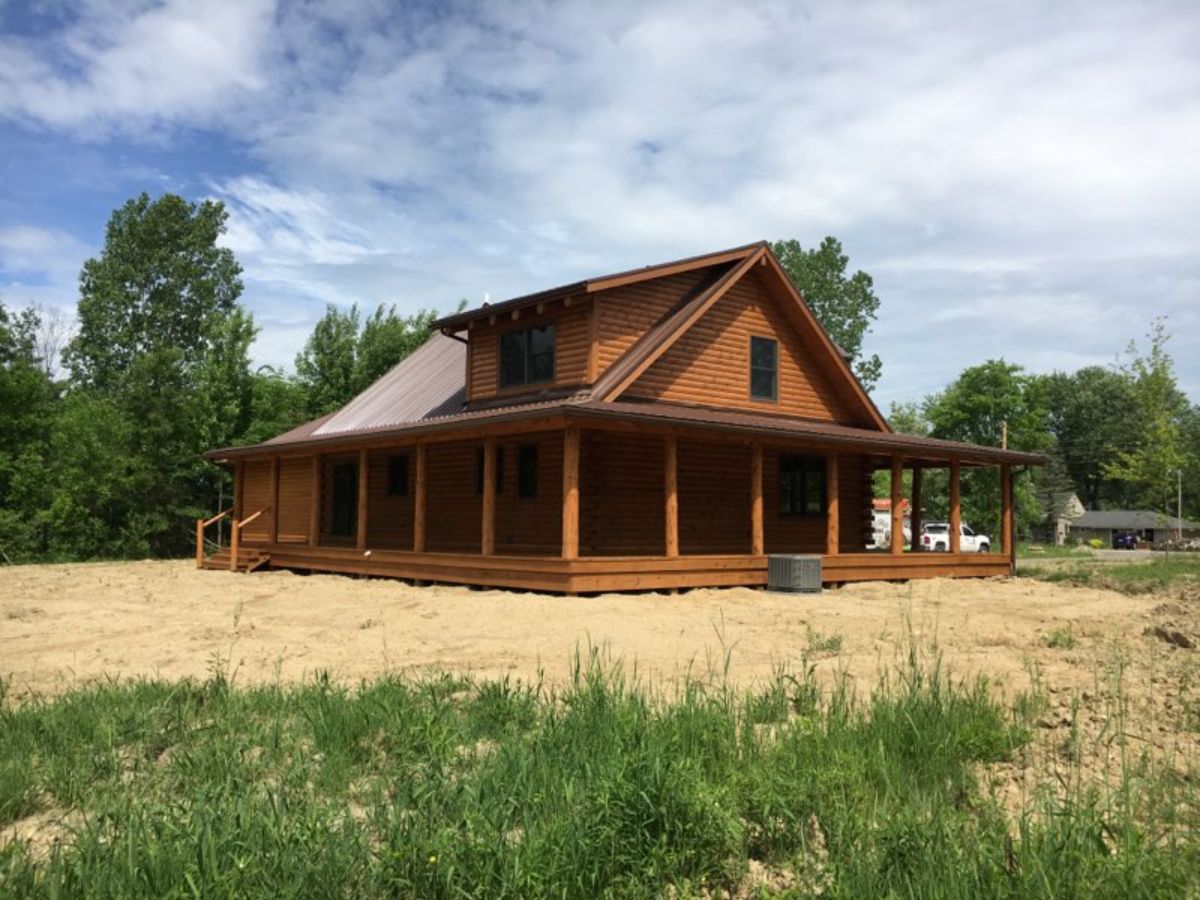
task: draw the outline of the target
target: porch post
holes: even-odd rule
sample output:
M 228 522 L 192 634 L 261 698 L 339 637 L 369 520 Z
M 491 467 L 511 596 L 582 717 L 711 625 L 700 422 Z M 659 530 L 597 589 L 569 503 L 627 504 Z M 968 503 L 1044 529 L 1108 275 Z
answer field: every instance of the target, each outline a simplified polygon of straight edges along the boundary
M 483 461 L 481 553 L 486 556 L 494 554 L 495 548 L 495 512 L 496 500 L 495 489 L 496 443 L 494 437 L 489 436 L 484 439 L 483 450 Z
M 751 555 L 760 556 L 765 553 L 763 514 L 763 445 L 757 441 L 752 445 L 751 488 Z
M 827 522 L 825 555 L 836 555 L 840 548 L 839 460 L 837 452 L 830 452 L 825 456 L 826 474 L 826 516 Z
M 951 553 L 956 554 L 961 553 L 961 519 L 960 464 L 957 459 L 953 459 L 950 464 L 949 481 L 950 500 L 949 549 Z
M 322 459 L 321 454 L 315 453 L 312 459 L 312 467 L 311 498 L 309 524 L 308 545 L 316 547 L 319 543 L 321 516 L 322 486 L 321 482 L 322 470 Z
M 425 552 L 426 544 L 426 508 L 427 486 L 427 444 L 419 443 L 416 447 L 416 465 L 414 499 L 413 551 L 419 553 Z
M 572 560 L 578 558 L 579 540 L 579 484 L 580 432 L 578 426 L 567 426 L 564 432 L 563 458 L 562 513 L 562 530 L 561 555 L 563 559 Z
M 269 493 L 270 513 L 268 519 L 268 529 L 267 538 L 268 542 L 273 544 L 277 542 L 278 534 L 279 471 L 280 467 L 279 457 L 275 456 L 270 460 Z
M 665 535 L 665 553 L 668 558 L 676 558 L 679 554 L 677 475 L 678 443 L 676 434 L 669 434 L 664 437 L 664 513 Z
M 245 463 L 240 460 L 235 463 L 234 506 L 233 518 L 235 522 L 241 519 L 244 513 L 243 506 L 244 473 Z
M 891 545 L 890 550 L 893 555 L 901 555 L 904 551 L 902 496 L 903 458 L 897 455 L 892 457 L 891 478 Z
M 369 456 L 367 448 L 362 448 L 359 453 L 358 478 L 358 492 L 356 538 L 356 547 L 361 550 L 366 548 L 367 544 L 369 490 Z
M 1010 464 L 1005 463 L 1000 466 L 1001 489 L 1002 519 L 1001 552 L 1006 555 L 1013 554 L 1013 537 L 1014 529 L 1012 473 Z
M 923 467 L 918 464 L 914 464 L 912 471 L 910 526 L 912 535 L 911 550 L 919 553 L 922 549 L 921 537 L 922 517 L 921 507 L 922 497 L 922 485 Z

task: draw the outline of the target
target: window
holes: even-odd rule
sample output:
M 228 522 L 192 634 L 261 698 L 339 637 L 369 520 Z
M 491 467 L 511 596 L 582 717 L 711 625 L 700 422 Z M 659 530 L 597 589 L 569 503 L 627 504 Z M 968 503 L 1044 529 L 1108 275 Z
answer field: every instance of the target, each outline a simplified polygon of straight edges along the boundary
M 553 323 L 541 326 L 517 331 L 508 332 L 500 336 L 500 387 L 507 387 L 549 382 L 554 379 L 554 360 L 555 328 Z
M 407 453 L 388 457 L 388 473 L 387 490 L 388 496 L 407 496 L 409 492 L 409 456 Z
M 773 401 L 777 399 L 778 344 L 774 339 L 752 336 L 750 343 L 750 390 L 752 399 L 768 400 Z
M 333 536 L 349 537 L 354 536 L 357 527 L 358 473 L 358 463 L 340 463 L 333 466 L 333 493 L 331 531 Z
M 501 445 L 496 448 L 495 471 L 494 479 L 495 483 L 495 493 L 500 496 L 503 492 L 504 476 L 504 449 Z M 477 495 L 483 495 L 484 473 L 484 448 L 481 446 L 477 448 L 476 483 L 475 481 Z
M 825 460 L 820 457 L 811 457 L 784 455 L 779 458 L 779 511 L 781 516 L 825 516 Z
M 518 496 L 522 498 L 533 498 L 537 496 L 538 484 L 538 445 L 523 445 L 519 447 L 518 468 Z

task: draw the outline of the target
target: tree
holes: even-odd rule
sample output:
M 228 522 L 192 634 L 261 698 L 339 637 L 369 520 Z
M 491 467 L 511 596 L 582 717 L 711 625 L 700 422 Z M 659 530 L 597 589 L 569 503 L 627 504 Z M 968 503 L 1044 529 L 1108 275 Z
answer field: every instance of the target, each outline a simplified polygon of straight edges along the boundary
M 114 389 L 137 357 L 166 347 L 179 352 L 183 367 L 195 365 L 211 345 L 214 322 L 233 312 L 242 291 L 241 269 L 230 250 L 216 245 L 228 219 L 223 204 L 211 200 L 192 204 L 175 194 L 166 194 L 152 202 L 145 192 L 114 212 L 107 227 L 102 255 L 85 263 L 80 276 L 79 329 L 64 355 L 76 383 L 104 390 Z
M 933 437 L 1000 447 L 1006 424 L 1009 448 L 1037 452 L 1048 450 L 1052 441 L 1047 425 L 1046 391 L 1043 379 L 1025 374 L 1021 366 L 998 360 L 989 360 L 983 364 L 965 369 L 946 390 L 925 400 L 925 411 Z M 962 473 L 962 500 L 964 519 L 979 527 L 997 529 L 1000 523 L 1000 487 L 996 468 L 989 467 L 981 469 L 965 468 Z M 1019 480 L 1015 493 L 1018 529 L 1025 531 L 1044 519 L 1044 511 L 1038 503 L 1031 485 L 1025 480 Z
M 837 238 L 827 236 L 816 249 L 806 250 L 795 240 L 783 240 L 772 243 L 772 250 L 816 317 L 836 344 L 848 355 L 855 373 L 867 391 L 871 391 L 880 379 L 882 364 L 877 355 L 863 356 L 863 341 L 877 317 L 880 302 L 873 290 L 873 280 L 868 274 L 860 270 L 847 277 L 848 258 Z
M 362 391 L 428 340 L 437 314 L 431 310 L 422 310 L 410 317 L 397 316 L 394 305 L 386 308 L 381 304 L 372 315 L 365 320 L 358 340 L 353 380 L 355 393 Z
M 1139 355 L 1136 343 L 1131 341 L 1128 350 L 1129 361 L 1122 371 L 1131 379 L 1134 402 L 1133 417 L 1128 424 L 1136 438 L 1133 449 L 1117 451 L 1115 459 L 1104 466 L 1105 477 L 1127 483 L 1133 489 L 1136 502 L 1144 508 L 1163 511 L 1171 508 L 1177 472 L 1187 466 L 1194 452 L 1184 446 L 1181 425 L 1188 411 L 1186 400 L 1180 392 L 1175 379 L 1172 359 L 1165 349 L 1169 338 L 1162 318 L 1152 323 L 1148 337 L 1150 344 L 1146 355 Z
M 1092 366 L 1080 369 L 1073 373 L 1056 373 L 1046 377 L 1050 429 L 1054 436 L 1062 464 L 1085 506 L 1090 509 L 1100 509 L 1106 497 L 1123 506 L 1122 485 L 1114 485 L 1105 473 L 1106 467 L 1119 453 L 1132 449 L 1135 437 L 1129 426 L 1137 414 L 1132 380 L 1126 373 L 1105 367 Z
M 338 409 L 354 396 L 356 384 L 355 375 L 359 321 L 358 305 L 352 305 L 348 312 L 343 312 L 330 303 L 324 315 L 316 324 L 301 353 L 297 355 L 295 362 L 297 379 L 306 391 L 308 415 L 315 418 Z

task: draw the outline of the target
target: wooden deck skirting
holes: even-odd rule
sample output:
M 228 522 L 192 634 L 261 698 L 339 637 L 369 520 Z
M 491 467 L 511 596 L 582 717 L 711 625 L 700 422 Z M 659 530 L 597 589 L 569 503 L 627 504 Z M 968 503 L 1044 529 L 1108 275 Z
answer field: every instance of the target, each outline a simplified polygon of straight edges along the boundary
M 481 555 L 393 550 L 371 550 L 369 555 L 355 548 L 312 547 L 302 543 L 247 542 L 246 547 L 269 556 L 269 568 L 294 569 L 516 589 L 570 593 L 687 588 L 706 586 L 766 586 L 768 558 L 764 555 L 739 555 L 621 556 L 564 558 L 555 556 Z M 823 556 L 824 583 L 940 577 L 984 577 L 1009 575 L 1012 557 L 1004 554 L 958 554 L 925 552 L 898 556 L 885 552 L 865 552 Z

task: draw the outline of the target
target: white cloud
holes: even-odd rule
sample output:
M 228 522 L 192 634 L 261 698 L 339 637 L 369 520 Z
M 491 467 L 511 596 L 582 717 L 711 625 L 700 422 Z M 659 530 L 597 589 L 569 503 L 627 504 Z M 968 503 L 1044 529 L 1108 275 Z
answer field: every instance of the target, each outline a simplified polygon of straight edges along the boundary
M 447 10 L 365 1 L 332 5 L 168 4 L 123 16 L 110 7 L 91 8 L 64 32 L 33 46 L 0 41 L 0 114 L 87 134 L 197 126 L 221 129 L 247 150 L 261 171 L 210 186 L 232 209 L 229 241 L 246 268 L 247 300 L 271 324 L 258 349 L 269 361 L 290 360 L 301 335 L 325 302 L 397 302 L 408 308 L 509 295 L 589 275 L 765 237 L 842 236 L 854 264 L 874 273 L 885 307 L 869 349 L 884 356 L 883 403 L 942 385 L 966 364 L 1001 355 L 1040 368 L 1111 357 L 1156 314 L 1171 315 L 1182 379 L 1200 397 L 1200 329 L 1196 329 L 1200 195 L 1200 12 L 1190 3 L 829 4 L 677 2 L 584 4 L 510 2 Z

